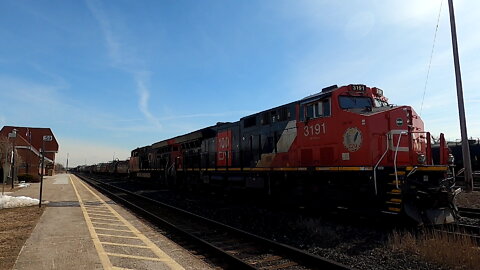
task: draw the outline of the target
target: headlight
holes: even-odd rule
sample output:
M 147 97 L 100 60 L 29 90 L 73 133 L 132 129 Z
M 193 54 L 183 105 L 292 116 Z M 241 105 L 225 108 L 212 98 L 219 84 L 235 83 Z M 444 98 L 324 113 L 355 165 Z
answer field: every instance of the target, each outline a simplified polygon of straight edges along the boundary
M 423 154 L 418 154 L 418 159 L 417 159 L 419 164 L 424 164 L 426 160 L 426 156 Z
M 454 156 L 451 154 L 448 155 L 448 160 L 447 160 L 449 165 L 453 165 L 454 163 Z

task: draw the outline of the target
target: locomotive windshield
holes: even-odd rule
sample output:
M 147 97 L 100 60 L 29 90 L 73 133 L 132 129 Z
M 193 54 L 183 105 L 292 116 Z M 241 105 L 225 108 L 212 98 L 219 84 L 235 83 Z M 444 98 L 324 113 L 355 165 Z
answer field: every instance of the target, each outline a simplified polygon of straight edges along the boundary
M 339 103 L 341 108 L 344 109 L 354 109 L 356 108 L 363 109 L 367 107 L 372 107 L 372 102 L 371 98 L 367 97 L 349 96 L 339 96 Z

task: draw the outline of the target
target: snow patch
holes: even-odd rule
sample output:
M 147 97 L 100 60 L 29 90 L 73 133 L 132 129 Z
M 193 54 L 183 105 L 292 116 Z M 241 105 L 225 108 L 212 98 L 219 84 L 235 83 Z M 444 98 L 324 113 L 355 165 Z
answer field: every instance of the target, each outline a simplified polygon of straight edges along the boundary
M 17 197 L 5 195 L 0 195 L 0 209 L 7 208 L 12 208 L 30 206 L 39 204 L 39 200 L 24 196 L 17 196 Z

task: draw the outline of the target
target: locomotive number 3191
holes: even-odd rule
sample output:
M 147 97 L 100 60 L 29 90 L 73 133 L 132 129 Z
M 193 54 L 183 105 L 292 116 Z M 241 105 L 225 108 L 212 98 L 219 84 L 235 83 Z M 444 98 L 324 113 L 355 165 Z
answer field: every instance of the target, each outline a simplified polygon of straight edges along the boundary
M 309 136 L 322 134 L 326 134 L 326 128 L 325 123 L 319 124 L 317 122 L 317 124 L 309 126 L 306 125 L 304 128 L 304 136 L 308 137 Z

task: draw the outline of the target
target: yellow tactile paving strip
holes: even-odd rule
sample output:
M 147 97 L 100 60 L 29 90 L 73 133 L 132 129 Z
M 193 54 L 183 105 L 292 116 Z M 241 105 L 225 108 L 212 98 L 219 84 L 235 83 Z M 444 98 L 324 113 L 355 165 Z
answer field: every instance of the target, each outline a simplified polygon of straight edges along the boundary
M 70 179 L 85 219 L 94 244 L 104 269 L 129 269 L 113 265 L 109 257 L 118 257 L 136 260 L 155 261 L 163 263 L 167 267 L 171 269 L 185 269 L 176 262 L 139 231 L 86 185 L 75 176 L 70 176 Z M 150 250 L 156 257 L 137 256 L 139 255 L 109 252 L 104 249 L 112 246 L 117 247 L 126 247 L 141 250 Z M 100 203 L 99 205 L 86 205 L 79 193 L 77 187 L 79 184 L 92 194 Z M 142 241 L 143 245 L 138 245 L 112 242 L 108 241 L 101 241 L 100 237 L 135 239 Z M 98 233 L 97 230 L 101 231 L 106 233 Z M 128 233 L 131 235 L 124 235 Z

